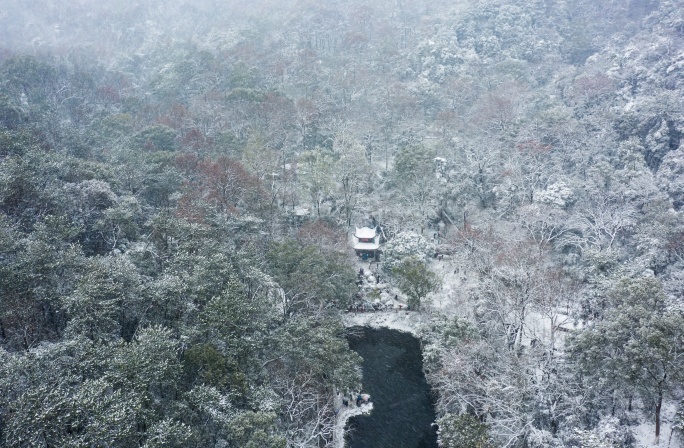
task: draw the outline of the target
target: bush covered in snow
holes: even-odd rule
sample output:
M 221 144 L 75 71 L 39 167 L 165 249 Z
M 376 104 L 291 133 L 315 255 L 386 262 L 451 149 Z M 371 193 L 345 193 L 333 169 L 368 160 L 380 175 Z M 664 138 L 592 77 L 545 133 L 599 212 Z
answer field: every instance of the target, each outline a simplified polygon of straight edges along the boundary
M 434 253 L 435 248 L 433 244 L 422 236 L 413 232 L 402 232 L 397 234 L 394 238 L 387 243 L 383 249 L 383 262 L 384 268 L 387 272 L 391 272 L 402 260 L 409 257 L 413 257 L 421 261 L 426 261 L 430 254 Z
M 536 190 L 534 193 L 534 201 L 538 203 L 542 203 L 551 205 L 555 205 L 559 207 L 565 207 L 575 201 L 575 196 L 573 190 L 567 186 L 565 182 L 559 181 L 549 185 L 544 190 Z
M 489 435 L 488 426 L 470 415 L 466 414 L 459 415 L 451 414 L 447 414 L 437 421 L 439 428 L 438 434 L 440 446 L 447 448 L 468 448 L 472 447 L 491 448 L 495 446 Z
M 575 435 L 576 441 L 581 447 L 592 448 L 610 448 L 618 446 L 623 447 L 629 447 L 634 446 L 634 437 L 630 429 L 620 424 L 619 420 L 615 417 L 606 417 L 600 421 L 599 425 L 594 430 L 583 430 L 575 429 Z

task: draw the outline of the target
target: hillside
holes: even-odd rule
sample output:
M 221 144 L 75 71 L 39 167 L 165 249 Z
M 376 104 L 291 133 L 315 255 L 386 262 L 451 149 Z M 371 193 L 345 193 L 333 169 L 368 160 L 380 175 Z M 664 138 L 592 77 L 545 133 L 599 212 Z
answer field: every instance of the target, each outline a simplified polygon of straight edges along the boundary
M 360 357 L 348 348 L 341 314 L 352 304 L 397 298 L 413 304 L 425 348 L 425 371 L 435 391 L 443 446 L 563 447 L 672 446 L 682 442 L 684 343 L 684 3 L 679 0 L 544 1 L 305 0 L 237 2 L 49 0 L 32 9 L 19 0 L 5 0 L 0 19 L 0 446 L 289 447 L 329 446 L 333 440 L 336 391 L 358 390 Z M 349 244 L 350 231 L 374 222 L 387 232 L 380 271 L 388 289 L 356 284 L 359 265 Z M 482 434 L 479 445 L 464 445 L 465 434 Z

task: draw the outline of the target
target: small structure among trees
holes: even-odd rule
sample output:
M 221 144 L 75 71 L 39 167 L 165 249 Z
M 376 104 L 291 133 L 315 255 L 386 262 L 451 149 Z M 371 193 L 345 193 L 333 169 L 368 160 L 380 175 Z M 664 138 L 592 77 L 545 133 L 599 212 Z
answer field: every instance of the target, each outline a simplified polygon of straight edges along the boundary
M 354 248 L 356 255 L 360 257 L 364 260 L 373 259 L 379 262 L 380 250 L 380 234 L 377 228 L 364 227 L 360 228 L 357 227 L 353 236 L 354 238 Z

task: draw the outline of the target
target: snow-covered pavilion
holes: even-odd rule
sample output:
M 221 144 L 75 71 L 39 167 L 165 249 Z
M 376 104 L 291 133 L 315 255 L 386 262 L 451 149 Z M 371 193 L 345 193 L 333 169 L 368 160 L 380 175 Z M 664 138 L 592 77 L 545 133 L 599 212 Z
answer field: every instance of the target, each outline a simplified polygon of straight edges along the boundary
M 380 235 L 376 228 L 363 227 L 359 228 L 357 227 L 353 236 L 354 238 L 354 249 L 357 256 L 361 257 L 365 260 L 372 258 L 377 260 L 379 259 Z

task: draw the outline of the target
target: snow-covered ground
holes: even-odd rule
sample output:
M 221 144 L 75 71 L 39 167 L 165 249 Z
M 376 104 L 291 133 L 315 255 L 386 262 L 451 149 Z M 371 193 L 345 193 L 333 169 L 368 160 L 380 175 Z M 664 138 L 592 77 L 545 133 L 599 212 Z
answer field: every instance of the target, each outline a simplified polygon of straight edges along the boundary
M 672 432 L 672 423 L 674 419 L 677 408 L 675 402 L 664 402 L 661 414 L 661 433 L 659 442 L 657 445 L 654 440 L 655 428 L 655 424 L 652 419 L 648 420 L 642 416 L 641 423 L 636 426 L 632 427 L 633 432 L 637 442 L 637 447 L 642 448 L 651 448 L 655 447 L 662 448 L 672 448 L 684 446 L 684 442 L 677 434 Z
M 344 325 L 348 327 L 361 326 L 367 326 L 373 328 L 378 328 L 382 327 L 409 333 L 417 335 L 418 330 L 423 323 L 428 321 L 430 317 L 423 313 L 411 311 L 400 311 L 396 310 L 387 310 L 372 312 L 352 313 L 350 312 L 344 315 L 343 320 Z
M 432 294 L 430 298 L 430 307 L 448 316 L 457 316 L 465 318 L 471 315 L 472 305 L 469 303 L 470 293 L 478 287 L 478 277 L 474 270 L 469 268 L 467 260 L 463 259 L 457 256 L 432 261 L 429 266 L 437 275 L 441 279 L 442 283 L 440 290 Z
M 338 397 L 335 401 L 335 406 L 338 410 L 336 416 L 336 421 L 334 431 L 333 442 L 334 448 L 345 448 L 345 430 L 348 421 L 351 417 L 362 414 L 369 414 L 373 408 L 373 403 L 367 403 L 357 407 L 354 403 L 353 400 L 349 402 L 349 406 L 344 406 L 342 403 L 342 398 Z

